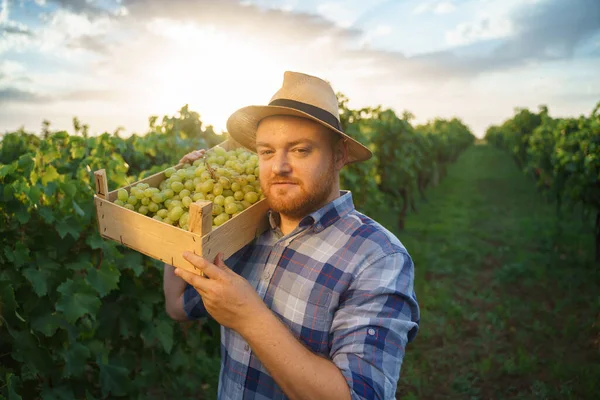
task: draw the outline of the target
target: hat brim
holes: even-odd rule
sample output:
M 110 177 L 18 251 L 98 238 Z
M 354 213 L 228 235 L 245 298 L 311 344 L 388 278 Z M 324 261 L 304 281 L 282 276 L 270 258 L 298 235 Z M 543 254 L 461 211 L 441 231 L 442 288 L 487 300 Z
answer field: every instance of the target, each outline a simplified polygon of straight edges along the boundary
M 348 159 L 347 164 L 368 160 L 372 157 L 372 153 L 367 147 L 343 132 L 329 124 L 309 114 L 293 108 L 278 106 L 249 106 L 238 109 L 228 119 L 226 124 L 228 133 L 234 140 L 250 150 L 256 152 L 255 141 L 256 143 L 256 132 L 260 121 L 267 117 L 277 115 L 287 115 L 310 119 L 328 128 L 346 139 L 348 151 Z

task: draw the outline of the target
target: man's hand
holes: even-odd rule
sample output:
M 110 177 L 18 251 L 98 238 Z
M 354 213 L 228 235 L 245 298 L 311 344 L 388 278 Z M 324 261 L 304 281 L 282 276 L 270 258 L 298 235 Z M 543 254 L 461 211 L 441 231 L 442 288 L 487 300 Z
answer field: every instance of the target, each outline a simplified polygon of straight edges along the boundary
M 179 163 L 185 163 L 187 162 L 192 163 L 203 156 L 206 150 L 204 149 L 199 149 L 201 150 L 196 150 L 189 153 L 182 157 Z
M 216 255 L 215 264 L 189 252 L 184 252 L 183 257 L 198 269 L 204 272 L 206 278 L 179 268 L 174 273 L 196 288 L 202 297 L 206 309 L 213 318 L 222 325 L 234 330 L 244 338 L 260 361 L 289 398 L 295 400 L 311 399 L 351 399 L 349 386 L 341 371 L 331 360 L 313 353 L 292 334 L 287 326 L 271 312 L 247 280 L 229 269 L 223 262 L 221 254 Z
M 214 264 L 190 252 L 184 252 L 183 257 L 198 269 L 204 273 L 204 277 L 195 274 L 180 268 L 175 269 L 175 273 L 197 289 L 201 297 L 207 311 L 217 322 L 226 327 L 230 328 L 243 335 L 243 331 L 250 327 L 255 317 L 269 310 L 248 281 L 228 268 L 222 260 L 222 253 L 217 254 Z

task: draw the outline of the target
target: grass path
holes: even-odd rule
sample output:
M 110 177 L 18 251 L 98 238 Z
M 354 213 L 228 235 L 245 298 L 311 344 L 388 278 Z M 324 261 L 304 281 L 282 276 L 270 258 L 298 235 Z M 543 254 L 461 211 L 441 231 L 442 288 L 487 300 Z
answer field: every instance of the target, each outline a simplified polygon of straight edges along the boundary
M 418 213 L 409 216 L 405 230 L 398 235 L 413 257 L 416 265 L 416 289 L 422 310 L 421 330 L 415 342 L 409 345 L 402 370 L 397 399 L 600 399 L 600 268 L 592 266 L 593 240 L 589 226 L 584 224 L 580 213 L 565 211 L 559 226 L 555 206 L 545 201 L 536 191 L 532 182 L 518 170 L 508 155 L 487 145 L 477 145 L 467 150 L 450 169 L 447 178 L 427 193 L 430 203 L 420 202 Z

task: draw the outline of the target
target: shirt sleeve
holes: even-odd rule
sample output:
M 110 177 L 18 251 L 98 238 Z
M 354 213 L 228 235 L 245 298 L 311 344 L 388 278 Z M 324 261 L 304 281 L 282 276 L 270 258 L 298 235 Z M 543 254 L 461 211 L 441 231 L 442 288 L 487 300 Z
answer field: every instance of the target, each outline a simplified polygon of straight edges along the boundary
M 346 379 L 351 391 L 352 399 L 395 399 L 396 390 L 406 345 L 414 339 L 418 330 L 420 321 L 420 313 L 414 289 L 414 266 L 411 257 L 405 253 L 400 252 L 387 255 L 363 269 L 340 298 L 340 305 L 334 316 L 332 328 L 332 345 L 330 355 Z
M 201 296 L 195 288 L 189 284 L 187 284 L 183 294 L 183 308 L 187 315 L 189 320 L 194 320 L 206 317 L 210 316 L 204 306 Z

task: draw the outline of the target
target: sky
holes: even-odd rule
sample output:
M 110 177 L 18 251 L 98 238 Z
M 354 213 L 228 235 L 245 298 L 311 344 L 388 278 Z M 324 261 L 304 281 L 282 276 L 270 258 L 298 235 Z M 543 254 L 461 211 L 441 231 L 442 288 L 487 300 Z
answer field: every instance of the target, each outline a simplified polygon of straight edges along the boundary
M 225 130 L 227 117 L 238 108 L 252 104 L 266 104 L 281 85 L 284 71 L 298 71 L 329 80 L 335 91 L 348 96 L 351 108 L 380 105 L 398 112 L 410 111 L 418 124 L 434 118 L 460 118 L 480 138 L 491 124 L 499 124 L 513 115 L 516 107 L 526 107 L 536 112 L 541 104 L 548 106 L 552 117 L 588 115 L 600 100 L 600 0 L 351 0 L 345 1 L 275 0 L 0 0 L 0 133 L 24 127 L 27 131 L 40 132 L 43 120 L 50 120 L 51 128 L 72 130 L 73 116 L 89 126 L 90 134 L 112 132 L 121 126 L 126 134 L 147 132 L 149 116 L 175 115 L 185 103 L 219 132 Z

